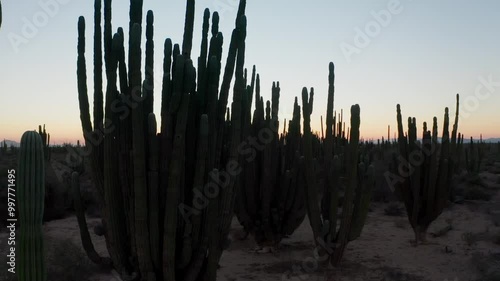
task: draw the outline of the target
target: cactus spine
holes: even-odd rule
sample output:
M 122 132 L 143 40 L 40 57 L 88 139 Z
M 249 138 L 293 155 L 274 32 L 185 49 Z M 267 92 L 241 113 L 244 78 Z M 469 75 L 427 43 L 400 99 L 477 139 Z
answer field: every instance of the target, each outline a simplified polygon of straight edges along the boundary
M 19 219 L 21 224 L 19 242 L 19 263 L 18 278 L 22 281 L 46 281 L 46 270 L 44 258 L 44 251 L 42 227 L 42 222 L 44 211 L 45 185 L 45 164 L 42 138 L 36 131 L 27 131 L 22 136 L 21 141 L 17 181 L 18 185 L 18 189 Z

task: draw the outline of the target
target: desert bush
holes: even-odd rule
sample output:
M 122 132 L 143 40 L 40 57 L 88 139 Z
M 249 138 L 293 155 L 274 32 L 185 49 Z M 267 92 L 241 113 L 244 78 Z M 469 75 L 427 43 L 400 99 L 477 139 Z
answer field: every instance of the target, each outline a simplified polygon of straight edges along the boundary
M 47 273 L 48 281 L 56 281 L 60 280 L 71 281 L 81 281 L 88 280 L 91 275 L 91 273 L 96 271 L 96 266 L 91 263 L 81 249 L 69 238 L 67 239 L 55 239 L 46 241 L 47 247 L 46 246 Z
M 79 247 L 70 239 L 65 239 L 45 238 L 45 255 L 47 270 L 47 281 L 88 281 L 92 273 L 98 270 L 97 266 L 93 265 Z M 18 281 L 16 274 L 10 274 L 3 273 L 0 276 L 0 281 Z M 7 252 L 8 243 L 1 243 L 0 252 L 5 253 Z M 6 264 L 8 258 L 4 255 L 2 255 L 2 264 Z
M 399 219 L 395 221 L 394 224 L 397 228 L 404 229 L 406 229 L 408 225 L 408 223 L 406 219 Z
M 477 253 L 479 254 L 474 254 L 472 258 L 472 262 L 475 266 L 479 273 L 480 277 L 478 280 L 485 281 L 496 281 L 500 280 L 500 253 L 491 253 L 486 255 Z
M 404 208 L 399 204 L 395 202 L 391 203 L 384 209 L 384 214 L 388 216 L 403 216 L 404 214 Z
M 466 174 L 464 179 L 468 184 L 473 185 L 482 186 L 480 187 L 485 187 L 486 185 L 481 177 L 477 174 Z
M 468 246 L 472 246 L 476 244 L 480 241 L 491 241 L 492 235 L 489 231 L 488 227 L 485 231 L 479 232 L 473 233 L 475 232 L 464 232 L 461 237 L 463 241 L 467 243 Z
M 464 197 L 467 200 L 476 200 L 487 201 L 491 200 L 492 196 L 492 194 L 488 192 L 479 186 L 475 185 L 465 188 Z
M 479 240 L 479 236 L 478 235 L 471 232 L 464 232 L 461 237 L 463 241 L 467 243 L 468 246 L 472 246 L 476 244 Z

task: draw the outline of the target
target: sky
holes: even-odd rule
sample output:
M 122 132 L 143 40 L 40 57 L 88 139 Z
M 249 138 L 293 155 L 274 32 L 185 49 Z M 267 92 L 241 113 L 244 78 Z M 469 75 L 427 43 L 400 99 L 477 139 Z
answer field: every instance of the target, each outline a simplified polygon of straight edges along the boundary
M 361 108 L 361 135 L 366 139 L 377 139 L 387 135 L 387 125 L 391 126 L 391 138 L 396 127 L 396 104 L 401 104 L 404 121 L 409 116 L 416 117 L 418 123 L 431 122 L 435 115 L 441 132 L 445 106 L 455 112 L 455 95 L 459 92 L 461 99 L 459 129 L 466 137 L 483 138 L 500 137 L 500 35 L 500 1 L 490 0 L 471 1 L 459 0 L 377 0 L 365 1 L 315 0 L 307 1 L 283 0 L 263 1 L 248 1 L 246 13 L 248 22 L 246 45 L 246 68 L 256 66 L 261 78 L 261 93 L 265 99 L 270 99 L 272 82 L 279 81 L 281 88 L 279 119 L 291 119 L 294 97 L 300 95 L 303 87 L 315 87 L 315 97 L 311 124 L 314 130 L 320 130 L 320 117 L 326 113 L 329 62 L 335 63 L 335 110 L 343 109 L 346 121 L 351 104 L 359 104 Z M 19 141 L 23 132 L 37 128 L 39 124 L 45 124 L 53 142 L 59 144 L 83 139 L 78 107 L 76 71 L 77 20 L 82 15 L 86 20 L 88 93 L 92 93 L 93 1 L 61 0 L 2 0 L 3 17 L 0 32 L 0 139 Z M 148 9 L 155 13 L 155 61 L 156 89 L 161 89 L 163 41 L 167 37 L 181 44 L 186 4 L 184 0 L 168 0 L 160 1 L 144 0 L 143 15 Z M 224 51 L 226 55 L 237 10 L 238 0 L 197 0 L 196 5 L 193 57 L 199 53 L 203 10 L 207 8 L 220 14 L 220 30 L 225 35 Z M 128 17 L 129 1 L 113 0 L 113 30 L 121 26 L 128 35 Z M 160 90 L 155 90 L 155 114 L 160 113 Z

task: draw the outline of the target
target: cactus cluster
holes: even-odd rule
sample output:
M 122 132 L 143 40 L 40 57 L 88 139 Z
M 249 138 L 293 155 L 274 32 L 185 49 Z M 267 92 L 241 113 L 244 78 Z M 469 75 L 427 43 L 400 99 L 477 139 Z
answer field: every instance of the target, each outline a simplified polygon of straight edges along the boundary
M 152 11 L 147 11 L 144 77 L 141 68 L 142 0 L 130 0 L 128 63 L 125 59 L 124 32 L 121 27 L 112 35 L 111 0 L 104 0 L 104 32 L 101 31 L 101 0 L 95 0 L 94 22 L 94 121 L 90 117 L 85 56 L 85 19 L 81 16 L 78 21 L 78 49 L 77 72 L 81 122 L 87 149 L 92 151 L 90 156 L 92 173 L 101 204 L 107 246 L 113 266 L 124 279 L 157 280 L 215 280 L 218 263 L 227 240 L 236 195 L 235 186 L 239 164 L 238 146 L 242 135 L 242 112 L 245 89 L 244 69 L 246 32 L 245 1 L 240 0 L 235 27 L 232 33 L 225 69 L 221 69 L 223 35 L 219 30 L 219 17 L 216 11 L 211 15 L 208 9 L 204 11 L 201 50 L 196 69 L 191 55 L 193 33 L 195 0 L 187 0 L 183 45 L 179 46 L 167 38 L 164 42 L 163 81 L 161 92 L 161 122 L 157 133 L 157 119 L 153 112 L 153 89 L 154 16 Z M 95 255 L 80 211 L 83 244 L 92 260 L 99 263 L 107 260 Z M 233 74 L 235 78 L 230 119 L 225 119 Z M 107 82 L 104 96 L 102 85 L 103 55 Z M 101 42 L 105 46 L 102 53 Z
M 2 152 L 4 155 L 7 154 L 8 149 L 7 144 L 5 138 L 4 141 L 2 143 Z
M 482 137 L 481 135 L 479 142 L 475 143 L 472 137 L 470 138 L 470 142 L 466 148 L 465 149 L 465 163 L 466 169 L 469 174 L 478 174 L 480 170 L 480 167 L 484 157 L 484 144 L 482 141 Z
M 42 228 L 42 222 L 44 211 L 45 185 L 45 170 L 44 149 L 41 136 L 35 131 L 27 131 L 22 136 L 20 145 L 19 164 L 17 177 L 17 200 L 18 204 L 20 228 L 19 233 L 19 246 L 18 250 L 19 262 L 17 276 L 20 281 L 46 281 L 46 269 L 44 257 L 44 248 Z
M 438 131 L 437 118 L 434 116 L 432 131 L 428 130 L 426 121 L 423 125 L 422 142 L 417 141 L 417 124 L 415 118 L 408 117 L 408 131 L 406 136 L 403 129 L 401 110 L 399 103 L 397 107 L 398 139 L 399 153 L 397 174 L 393 174 L 388 180 L 392 182 L 396 189 L 400 194 L 405 205 L 409 220 L 415 234 L 415 243 L 425 242 L 428 227 L 442 212 L 452 192 L 451 178 L 456 168 L 459 151 L 461 144 L 457 137 L 459 109 L 459 96 L 457 93 L 455 119 L 450 138 L 449 125 L 449 115 L 448 108 L 445 108 L 443 131 L 440 144 L 438 140 Z
M 260 76 L 255 74 L 255 66 L 252 72 L 251 85 L 247 86 L 247 93 L 243 99 L 242 126 L 243 140 L 248 140 L 241 145 L 242 165 L 243 171 L 238 184 L 237 207 L 235 211 L 240 222 L 248 233 L 251 233 L 260 249 L 264 245 L 276 247 L 283 237 L 291 234 L 302 222 L 305 216 L 305 208 L 303 184 L 303 179 L 299 172 L 301 163 L 299 151 L 300 137 L 300 115 L 297 103 L 295 105 L 294 118 L 290 123 L 290 131 L 279 136 L 279 124 L 278 113 L 279 109 L 280 87 L 279 82 L 273 82 L 271 101 L 266 101 L 266 108 L 260 92 Z M 254 87 L 255 89 L 255 109 L 252 117 L 251 109 Z
M 357 238 L 361 233 L 367 214 L 370 202 L 371 188 L 373 184 L 373 167 L 367 163 L 361 162 L 359 143 L 360 109 L 359 105 L 352 105 L 351 112 L 350 129 L 346 137 L 345 132 L 345 125 L 342 121 L 343 115 L 336 125 L 333 107 L 334 103 L 334 65 L 330 62 L 329 69 L 329 83 L 326 122 L 326 134 L 319 155 L 322 159 L 321 164 L 326 176 L 323 182 L 323 195 L 321 207 L 318 203 L 318 184 L 315 174 L 313 154 L 313 135 L 311 131 L 310 118 L 313 108 L 314 88 L 308 93 L 307 88 L 303 88 L 302 96 L 303 126 L 304 134 L 303 138 L 304 170 L 307 188 L 306 192 L 307 210 L 316 245 L 320 253 L 329 254 L 329 262 L 334 265 L 339 265 L 347 243 Z M 324 245 L 335 245 L 334 249 L 325 249 Z M 343 199 L 341 203 L 342 188 L 343 186 Z

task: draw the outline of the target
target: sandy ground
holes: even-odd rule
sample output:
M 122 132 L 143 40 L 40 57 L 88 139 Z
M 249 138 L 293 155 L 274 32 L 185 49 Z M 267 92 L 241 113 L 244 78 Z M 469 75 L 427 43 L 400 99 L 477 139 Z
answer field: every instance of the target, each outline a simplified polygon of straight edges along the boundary
M 236 239 L 242 232 L 241 226 L 234 219 L 231 232 L 232 244 L 223 254 L 217 280 L 239 281 L 252 280 L 382 280 L 414 280 L 457 281 L 478 280 L 478 273 L 472 261 L 474 253 L 500 253 L 500 246 L 493 242 L 495 236 L 500 237 L 500 192 L 488 202 L 466 202 L 449 207 L 431 226 L 429 233 L 436 232 L 451 223 L 452 229 L 442 237 L 429 237 L 430 244 L 412 247 L 409 240 L 413 238 L 413 233 L 405 215 L 401 216 L 388 216 L 383 213 L 388 204 L 373 203 L 361 237 L 349 244 L 340 268 L 330 268 L 319 265 L 314 256 L 312 234 L 307 218 L 290 238 L 284 239 L 278 253 L 258 254 L 253 251 L 255 245 L 251 237 L 245 240 Z M 74 215 L 64 219 L 49 222 L 44 225 L 45 236 L 54 241 L 70 238 L 77 246 L 81 245 L 77 222 Z M 481 176 L 491 188 L 500 189 L 499 176 L 485 171 Z M 91 281 L 117 281 L 111 273 L 101 272 L 91 276 Z M 107 256 L 103 239 L 92 234 L 97 251 Z M 480 241 L 469 245 L 464 238 L 465 233 L 476 234 Z M 99 223 L 99 219 L 89 217 L 88 222 L 90 230 Z M 5 244 L 7 234 L 3 231 L 0 235 L 0 244 Z

